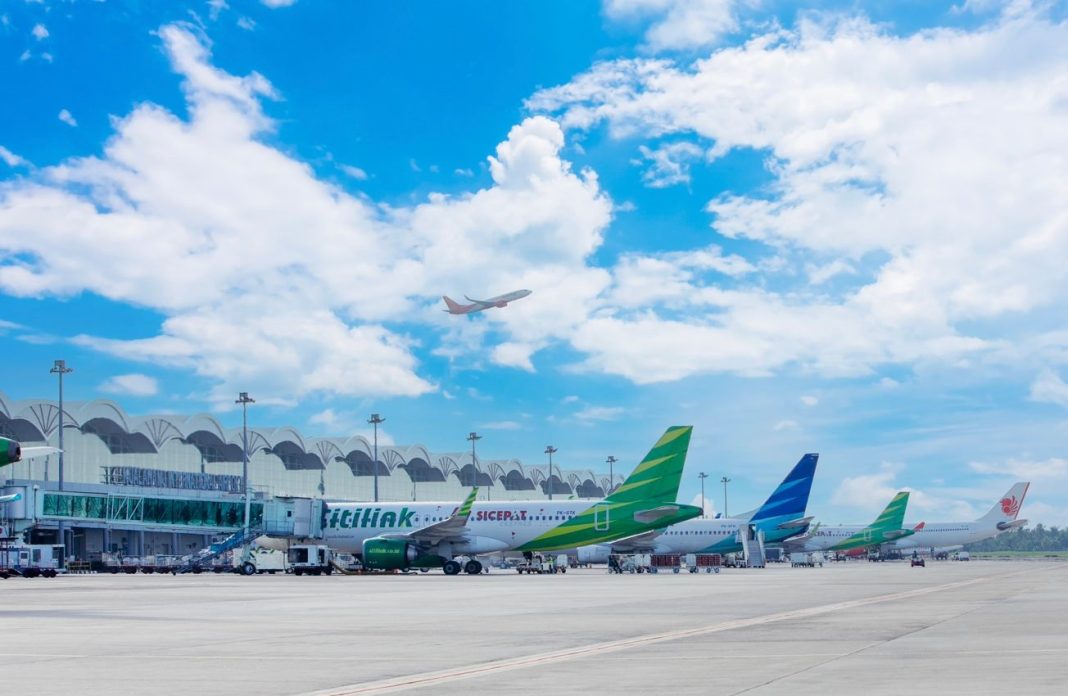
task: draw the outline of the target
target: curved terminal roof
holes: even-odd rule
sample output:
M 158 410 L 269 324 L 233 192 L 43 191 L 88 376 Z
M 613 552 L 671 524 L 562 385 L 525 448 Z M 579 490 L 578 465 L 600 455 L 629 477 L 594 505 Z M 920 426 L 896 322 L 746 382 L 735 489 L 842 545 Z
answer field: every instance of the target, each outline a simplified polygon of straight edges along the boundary
M 343 462 L 353 477 L 373 476 L 376 467 L 380 478 L 403 469 L 413 483 L 454 481 L 462 486 L 500 487 L 508 491 L 548 491 L 551 484 L 554 496 L 601 497 L 611 484 L 607 476 L 588 469 L 566 470 L 554 464 L 551 479 L 546 466 L 524 466 L 518 459 L 492 460 L 473 458 L 471 453 L 432 453 L 423 445 L 378 445 L 378 463 L 373 462 L 374 445 L 361 435 L 342 437 L 307 437 L 294 427 L 248 427 L 248 449 L 251 455 L 257 452 L 277 457 L 288 472 L 313 470 L 324 471 L 330 462 Z M 101 400 L 65 403 L 63 427 L 98 437 L 112 453 L 146 455 L 145 464 L 172 440 L 195 447 L 204 462 L 243 462 L 242 428 L 227 428 L 210 413 L 130 416 L 116 401 Z M 27 443 L 50 441 L 59 427 L 59 407 L 54 401 L 39 399 L 12 401 L 0 392 L 0 434 Z M 624 479 L 617 475 L 616 485 Z

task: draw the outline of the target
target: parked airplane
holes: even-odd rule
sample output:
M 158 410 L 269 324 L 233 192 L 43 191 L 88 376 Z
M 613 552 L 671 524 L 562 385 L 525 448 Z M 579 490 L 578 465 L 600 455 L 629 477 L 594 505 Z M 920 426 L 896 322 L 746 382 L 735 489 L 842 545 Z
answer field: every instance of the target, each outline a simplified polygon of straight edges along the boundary
M 916 534 L 923 526 L 922 522 L 913 529 L 903 529 L 903 520 L 909 496 L 906 490 L 896 495 L 872 524 L 867 526 L 851 525 L 841 525 L 833 527 L 824 527 L 817 524 L 804 536 L 785 541 L 784 547 L 787 552 L 796 552 L 829 551 L 840 552 L 868 548 Z
M 526 297 L 532 294 L 532 290 L 521 289 L 484 300 L 475 300 L 465 295 L 465 299 L 472 304 L 461 304 L 444 295 L 443 299 L 447 306 L 446 312 L 456 315 L 468 314 L 496 307 L 504 308 L 509 303 Z
M 927 523 L 912 536 L 896 540 L 883 546 L 884 550 L 912 551 L 913 549 L 930 550 L 931 554 L 946 553 L 959 549 L 965 544 L 993 537 L 1009 530 L 1027 525 L 1027 519 L 1017 519 L 1025 497 L 1029 488 L 1029 482 L 1017 482 L 983 517 L 971 522 Z
M 697 517 L 702 512 L 699 507 L 675 503 L 692 429 L 691 425 L 670 427 L 622 485 L 602 500 L 474 502 L 475 491 L 459 507 L 454 503 L 328 503 L 325 513 L 324 540 L 331 548 L 360 555 L 366 567 L 384 569 L 405 569 L 411 567 L 442 567 L 446 574 L 479 573 L 483 569 L 477 555 L 506 551 L 533 552 L 551 551 L 615 540 Z M 469 557 L 462 568 L 456 557 Z
M 767 543 L 778 543 L 803 533 L 808 529 L 811 517 L 804 517 L 819 454 L 811 453 L 803 456 L 761 507 L 747 514 L 732 518 L 694 519 L 608 544 L 582 547 L 575 552 L 580 563 L 607 562 L 610 553 L 629 553 L 644 552 L 674 554 L 695 553 L 732 553 L 743 551 L 742 535 L 763 532 Z
M 4 495 L 0 495 L 0 505 L 16 501 L 21 499 L 22 495 L 21 493 L 13 493 L 15 494 Z
M 22 460 L 44 456 L 59 452 L 59 448 L 44 446 L 26 447 L 22 447 L 19 442 L 5 437 L 0 437 L 0 467 L 16 463 Z

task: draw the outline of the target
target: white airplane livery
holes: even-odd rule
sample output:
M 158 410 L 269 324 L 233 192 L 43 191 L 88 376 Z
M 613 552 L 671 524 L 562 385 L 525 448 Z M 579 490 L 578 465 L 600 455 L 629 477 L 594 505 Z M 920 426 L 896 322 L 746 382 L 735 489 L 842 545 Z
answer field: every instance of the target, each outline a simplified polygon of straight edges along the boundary
M 359 555 L 367 568 L 403 570 L 412 567 L 441 567 L 447 575 L 476 574 L 483 570 L 478 555 L 508 551 L 527 552 L 560 550 L 614 541 L 692 519 L 700 514 L 700 508 L 675 502 L 691 434 L 692 426 L 675 426 L 668 429 L 622 485 L 600 500 L 475 502 L 476 488 L 464 503 L 329 502 L 324 508 L 324 542 L 335 549 Z M 468 558 L 461 569 L 460 555 Z
M 505 308 L 509 303 L 529 296 L 533 291 L 526 289 L 520 289 L 484 300 L 473 299 L 465 295 L 465 299 L 471 304 L 461 304 L 446 296 L 442 296 L 447 307 L 444 311 L 451 314 L 458 315 L 470 314 L 492 308 Z
M 1002 533 L 1027 524 L 1027 520 L 1017 518 L 1022 507 L 1030 482 L 1018 482 L 982 517 L 974 521 L 964 522 L 926 523 L 912 535 L 883 545 L 883 549 L 904 551 L 921 550 L 932 550 L 937 554 L 956 550 L 967 544 L 997 536 Z

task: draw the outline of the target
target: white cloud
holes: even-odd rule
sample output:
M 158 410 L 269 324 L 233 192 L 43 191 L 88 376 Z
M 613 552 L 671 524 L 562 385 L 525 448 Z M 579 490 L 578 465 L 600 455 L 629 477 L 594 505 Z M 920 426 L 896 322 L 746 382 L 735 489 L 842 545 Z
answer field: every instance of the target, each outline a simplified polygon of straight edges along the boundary
M 772 429 L 777 432 L 780 431 L 791 430 L 793 431 L 800 430 L 800 425 L 795 420 L 785 419 L 777 422 Z
M 699 48 L 717 43 L 724 35 L 737 30 L 738 24 L 733 12 L 738 0 L 605 0 L 605 13 L 611 20 L 624 21 L 652 18 L 652 25 L 645 34 L 646 44 L 654 50 Z
M 17 323 L 6 320 L 0 319 L 0 332 L 3 332 L 25 328 L 23 326 Z
M 36 23 L 31 32 L 36 40 L 40 41 L 48 37 L 49 33 L 47 29 L 44 24 Z
M 573 414 L 574 418 L 581 421 L 612 421 L 618 419 L 626 410 L 621 407 L 588 406 Z
M 236 24 L 239 28 L 248 31 L 254 31 L 256 27 L 256 22 L 250 18 L 242 16 L 237 19 Z
M 217 20 L 223 10 L 229 9 L 229 6 L 226 0 L 206 0 L 209 7 L 209 18 L 213 21 Z
M 369 177 L 366 171 L 362 168 L 350 165 L 342 164 L 338 167 L 343 172 L 350 177 L 359 181 L 366 181 Z
M 485 189 L 454 196 L 435 194 L 411 208 L 380 207 L 315 178 L 311 167 L 262 142 L 274 125 L 263 113 L 260 99 L 277 97 L 272 85 L 257 72 L 240 78 L 213 67 L 207 40 L 185 25 L 168 25 L 159 32 L 189 102 L 189 121 L 153 104 L 143 104 L 119 121 L 102 157 L 72 159 L 45 170 L 34 182 L 11 182 L 1 192 L 0 251 L 17 262 L 0 265 L 0 290 L 16 296 L 68 295 L 85 291 L 155 309 L 167 315 L 159 334 L 131 341 L 78 335 L 76 343 L 129 359 L 180 367 L 204 376 L 214 385 L 208 396 L 225 406 L 237 389 L 255 389 L 262 399 L 290 400 L 314 392 L 362 396 L 423 394 L 436 388 L 420 374 L 413 340 L 384 326 L 393 318 L 447 328 L 449 320 L 434 306 L 443 287 L 462 287 L 474 295 L 530 286 L 538 297 L 470 323 L 493 326 L 511 338 L 494 352 L 498 360 L 524 366 L 533 350 L 563 337 L 584 320 L 607 281 L 606 272 L 586 266 L 586 259 L 599 245 L 612 208 L 591 172 L 575 173 L 559 156 L 564 137 L 558 125 L 543 117 L 531 117 L 513 128 L 488 161 L 493 183 Z M 300 229 L 302 244 L 293 245 L 294 229 Z
M 576 331 L 572 344 L 588 354 L 583 366 L 645 383 L 716 371 L 763 375 L 792 366 L 829 376 L 869 374 L 883 364 L 955 364 L 1026 336 L 1027 326 L 1063 321 L 1057 299 L 1068 294 L 1063 258 L 1068 258 L 1068 157 L 1068 121 L 1065 117 L 1068 23 L 1054 23 L 1038 12 L 1020 12 L 974 30 L 936 29 L 905 36 L 889 34 L 865 20 L 826 15 L 819 22 L 804 18 L 794 30 L 776 29 L 687 64 L 661 59 L 624 59 L 600 63 L 565 85 L 541 91 L 527 102 L 532 110 L 554 114 L 569 128 L 588 129 L 603 123 L 611 137 L 710 143 L 713 158 L 738 148 L 763 152 L 774 181 L 757 195 L 726 193 L 708 202 L 717 234 L 744 241 L 753 274 L 748 284 L 709 284 L 675 269 L 663 268 L 664 287 L 647 294 L 652 304 L 640 306 L 641 292 L 620 297 L 633 312 L 602 310 Z M 825 281 L 844 272 L 854 276 L 844 289 L 829 288 Z M 676 313 L 679 297 L 690 297 L 691 311 L 681 320 Z M 799 283 L 797 268 L 807 268 L 810 284 Z
M 19 58 L 19 62 L 26 62 L 32 58 L 32 54 L 28 48 L 21 53 Z
M 1068 383 L 1064 382 L 1058 374 L 1049 369 L 1045 369 L 1035 378 L 1031 385 L 1029 398 L 1033 401 L 1054 403 L 1064 407 L 1068 407 Z
M 816 406 L 819 402 L 819 398 L 813 395 L 804 395 L 799 398 L 803 404 L 810 407 Z
M 262 4 L 270 8 L 274 9 L 291 6 L 295 4 L 298 0 L 261 0 Z
M 645 160 L 650 161 L 650 166 L 643 172 L 642 179 L 647 185 L 653 188 L 663 188 L 682 183 L 689 183 L 691 179 L 689 167 L 691 161 L 700 157 L 703 152 L 702 148 L 689 142 L 683 141 L 662 145 L 654 150 L 644 145 L 639 146 L 639 150 Z
M 137 396 L 152 396 L 158 394 L 158 383 L 156 379 L 140 373 L 133 373 L 129 374 L 117 375 L 104 381 L 99 387 L 100 391 L 113 394 Z
M 10 167 L 18 167 L 27 164 L 26 160 L 2 146 L 0 146 L 0 158 Z
M 473 170 L 469 168 L 458 168 L 454 170 L 454 174 L 459 176 L 470 177 L 474 176 Z
M 716 514 L 716 509 L 714 501 L 706 497 L 703 499 L 700 493 L 698 493 L 692 499 L 689 504 L 697 507 L 701 507 L 704 511 L 704 515 L 708 518 L 714 518 Z M 702 506 L 702 499 L 705 505 Z
M 308 420 L 310 424 L 322 425 L 328 428 L 334 427 L 340 420 L 338 414 L 331 408 L 327 408 L 310 416 Z
M 78 123 L 72 115 L 68 109 L 62 109 L 58 114 L 57 118 L 64 123 L 72 127 L 77 127 Z
M 1049 479 L 1061 479 L 1068 478 L 1068 460 L 1061 458 L 1051 458 L 1040 461 L 1013 459 L 1009 458 L 1006 462 L 998 463 L 970 462 L 969 467 L 977 473 L 1011 476 L 1019 480 L 1030 481 Z

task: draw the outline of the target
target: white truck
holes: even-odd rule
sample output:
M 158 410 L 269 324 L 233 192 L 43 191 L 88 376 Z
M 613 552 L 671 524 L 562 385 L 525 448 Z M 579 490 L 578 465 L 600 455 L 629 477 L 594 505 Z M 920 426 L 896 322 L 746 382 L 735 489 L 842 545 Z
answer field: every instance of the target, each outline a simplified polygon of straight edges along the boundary
M 295 575 L 330 575 L 333 571 L 333 551 L 327 545 L 301 544 L 290 545 L 287 554 L 287 559 L 290 570 Z
M 39 577 L 54 577 L 66 571 L 63 562 L 63 556 L 64 550 L 62 545 L 36 544 L 23 544 L 19 543 L 0 547 L 0 578 L 5 579 L 13 575 L 19 575 L 26 578 Z
M 286 553 L 278 550 L 264 548 L 257 546 L 250 546 L 242 550 L 238 549 L 233 551 L 232 564 L 234 572 L 244 575 L 267 574 L 283 573 L 287 572 L 287 560 Z

